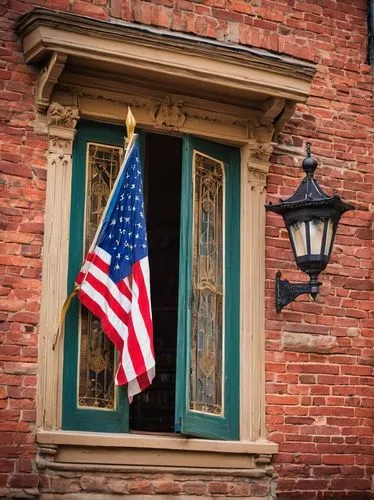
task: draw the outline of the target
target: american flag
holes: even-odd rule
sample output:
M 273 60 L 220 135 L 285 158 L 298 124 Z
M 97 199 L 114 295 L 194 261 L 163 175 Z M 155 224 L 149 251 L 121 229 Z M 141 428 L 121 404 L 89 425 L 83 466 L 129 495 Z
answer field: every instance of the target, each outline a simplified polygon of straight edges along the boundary
M 116 376 L 116 385 L 127 384 L 129 400 L 150 385 L 155 374 L 155 359 L 154 354 L 147 238 L 144 208 L 141 167 L 138 142 L 137 139 L 126 156 L 110 198 L 97 240 L 91 247 L 77 279 L 77 283 L 80 287 L 78 294 L 80 301 L 95 315 L 100 319 L 103 330 L 119 351 L 119 364 Z

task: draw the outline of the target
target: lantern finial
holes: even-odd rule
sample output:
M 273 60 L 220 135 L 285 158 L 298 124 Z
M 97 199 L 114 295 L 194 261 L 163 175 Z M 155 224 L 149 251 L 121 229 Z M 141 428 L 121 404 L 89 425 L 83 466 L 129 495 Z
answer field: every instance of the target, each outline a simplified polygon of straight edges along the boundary
M 314 174 L 315 169 L 316 170 L 317 166 L 317 162 L 311 155 L 311 143 L 307 141 L 306 146 L 306 156 L 304 160 L 303 161 L 302 166 L 308 178 L 313 178 Z

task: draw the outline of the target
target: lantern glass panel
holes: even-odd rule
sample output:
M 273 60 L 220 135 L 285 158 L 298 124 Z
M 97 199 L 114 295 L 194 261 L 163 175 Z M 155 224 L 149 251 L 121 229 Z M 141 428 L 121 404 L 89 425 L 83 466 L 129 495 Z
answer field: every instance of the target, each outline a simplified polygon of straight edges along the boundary
M 296 257 L 300 257 L 306 255 L 307 255 L 307 246 L 306 227 L 304 222 L 294 222 L 290 227 L 290 232 L 293 242 L 296 254 Z
M 322 243 L 325 223 L 321 219 L 315 218 L 309 221 L 310 238 L 311 250 L 311 254 L 314 255 L 321 254 L 323 250 L 322 249 Z
M 328 256 L 330 252 L 333 238 L 334 230 L 333 223 L 332 219 L 328 219 L 330 220 L 326 221 L 327 226 L 326 239 L 324 251 L 324 253 L 327 257 Z

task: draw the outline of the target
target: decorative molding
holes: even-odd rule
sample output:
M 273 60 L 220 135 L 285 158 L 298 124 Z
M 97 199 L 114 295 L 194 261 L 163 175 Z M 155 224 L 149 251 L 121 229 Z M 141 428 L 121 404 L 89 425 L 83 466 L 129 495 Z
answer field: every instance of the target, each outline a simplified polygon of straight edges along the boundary
M 273 143 L 269 142 L 260 142 L 256 139 L 253 138 L 248 140 L 248 163 L 247 161 L 248 174 L 247 178 L 252 190 L 254 189 L 258 190 L 262 193 L 265 189 L 266 185 L 266 178 L 269 168 L 269 159 L 273 149 Z
M 183 127 L 187 119 L 196 119 L 214 123 L 238 127 L 244 130 L 253 129 L 258 125 L 257 116 L 261 113 L 257 110 L 248 109 L 242 118 L 233 111 L 227 112 L 227 110 L 230 106 L 221 105 L 217 111 L 213 110 L 217 103 L 210 102 L 212 109 L 208 110 L 203 106 L 210 101 L 195 100 L 190 98 L 188 103 L 175 94 L 162 99 L 143 97 L 139 94 L 132 94 L 130 89 L 122 92 L 110 90 L 104 90 L 92 87 L 84 86 L 81 88 L 63 83 L 58 88 L 70 94 L 76 93 L 80 101 L 84 98 L 92 98 L 97 100 L 102 103 L 114 103 L 131 107 L 133 111 L 137 109 L 142 109 L 146 111 L 150 118 L 152 125 L 159 128 L 169 128 L 179 129 Z M 74 76 L 68 74 L 68 78 L 74 79 Z
M 260 478 L 273 475 L 273 468 L 265 465 L 253 468 L 225 468 L 220 466 L 220 468 L 187 466 L 182 467 L 173 465 L 169 466 L 155 465 L 154 466 L 132 465 L 106 464 L 105 461 L 108 460 L 108 454 L 104 451 L 102 456 L 101 463 L 95 464 L 87 463 L 61 462 L 48 460 L 37 454 L 36 463 L 37 467 L 40 471 L 45 469 L 67 473 L 71 472 L 82 473 L 86 473 L 90 472 L 94 473 L 121 474 L 119 473 L 142 474 L 176 474 L 186 476 L 208 476 L 217 475 L 229 477 Z M 152 499 L 156 499 L 164 500 L 165 496 L 152 495 Z
M 68 55 L 60 53 L 53 52 L 47 65 L 42 69 L 37 82 L 36 99 L 36 104 L 38 112 L 44 112 L 48 107 L 50 102 L 50 98 L 53 90 L 58 81 L 60 76 L 64 69 Z
M 186 107 L 185 112 L 187 118 L 195 118 L 209 122 L 216 123 L 221 123 L 227 125 L 231 125 L 245 129 L 249 129 L 249 125 L 253 123 L 254 119 L 252 120 L 236 116 L 230 115 L 221 111 L 208 111 L 200 108 L 194 107 Z
M 53 462 L 53 468 L 64 470 L 86 467 L 95 469 L 113 467 L 137 468 L 142 467 L 143 471 L 167 468 L 196 468 L 197 463 L 203 468 L 209 468 L 211 473 L 227 469 L 251 472 L 257 477 L 265 473 L 264 469 L 255 465 L 255 459 L 260 455 L 272 455 L 278 451 L 278 445 L 264 440 L 253 442 L 204 440 L 193 438 L 133 435 L 129 434 L 84 433 L 65 431 L 38 431 L 37 436 L 38 450 L 45 449 L 47 453 L 38 452 L 42 462 L 38 465 L 47 466 Z M 49 451 L 48 444 L 57 445 L 57 452 Z
M 186 119 L 186 115 L 183 109 L 183 100 L 174 100 L 172 97 L 168 96 L 159 104 L 154 105 L 152 110 L 150 111 L 150 115 L 155 125 L 161 128 L 164 127 L 176 129 L 180 129 L 184 124 Z
M 37 425 L 50 430 L 61 424 L 61 380 L 63 351 L 61 342 L 52 350 L 53 337 L 58 325 L 61 308 L 66 298 L 70 217 L 71 178 L 72 172 L 72 149 L 75 132 L 75 127 L 79 118 L 78 108 L 71 106 L 64 106 L 57 102 L 53 102 L 49 107 L 46 116 L 46 122 L 48 126 L 49 144 L 47 155 L 48 169 L 45 211 L 45 227 L 43 249 L 42 292 L 40 316 L 39 345 L 39 384 L 37 408 Z M 43 445 L 43 453 L 47 455 L 47 446 Z
M 77 107 L 73 106 L 64 106 L 56 102 L 52 102 L 49 107 L 47 113 L 48 125 L 55 125 L 60 127 L 74 129 L 79 119 L 79 112 Z
M 248 181 L 250 185 L 252 190 L 256 189 L 257 190 L 261 193 L 265 190 L 266 184 L 266 177 L 267 173 L 264 171 L 259 169 L 253 168 L 248 168 Z
M 58 136 L 50 136 L 49 141 L 49 146 L 48 155 L 56 155 L 61 158 L 63 156 L 68 155 L 68 156 L 72 154 L 72 146 L 74 134 L 73 133 L 71 138 L 62 138 Z
M 115 72 L 120 82 L 123 78 L 138 79 L 169 92 L 177 88 L 197 96 L 215 95 L 218 102 L 234 103 L 245 108 L 251 101 L 258 107 L 269 98 L 276 97 L 305 103 L 310 93 L 311 81 L 316 69 L 315 65 L 295 58 L 237 44 L 229 44 L 206 38 L 125 22 L 115 24 L 82 16 L 38 8 L 19 18 L 16 29 L 23 43 L 24 56 L 27 63 L 39 63 L 55 52 L 72 58 L 81 71 L 88 67 L 101 71 L 103 75 L 107 72 Z
M 50 461 L 55 456 L 58 450 L 58 445 L 52 444 L 43 444 L 39 446 L 38 447 L 38 451 L 39 455 L 47 455 Z

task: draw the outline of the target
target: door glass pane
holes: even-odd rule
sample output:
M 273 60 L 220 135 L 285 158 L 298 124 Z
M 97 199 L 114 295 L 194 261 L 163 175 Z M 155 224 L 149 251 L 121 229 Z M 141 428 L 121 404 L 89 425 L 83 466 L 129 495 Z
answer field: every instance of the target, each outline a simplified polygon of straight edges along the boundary
M 224 282 L 224 163 L 195 150 L 193 156 L 193 258 L 192 281 L 191 353 L 190 372 L 190 410 L 218 415 L 223 415 L 224 410 L 223 405 L 224 397 L 223 393 L 224 383 L 223 362 L 224 328 L 223 292 Z
M 78 372 L 78 407 L 88 407 L 115 410 L 116 406 L 114 384 L 114 380 L 116 363 L 114 346 L 103 332 L 99 320 L 83 306 L 81 306 L 80 321 L 80 346 Z M 84 255 L 86 255 L 93 239 L 113 185 L 119 170 L 122 152 L 122 148 L 96 143 L 87 143 L 87 162 L 86 168 L 87 174 L 84 249 Z

